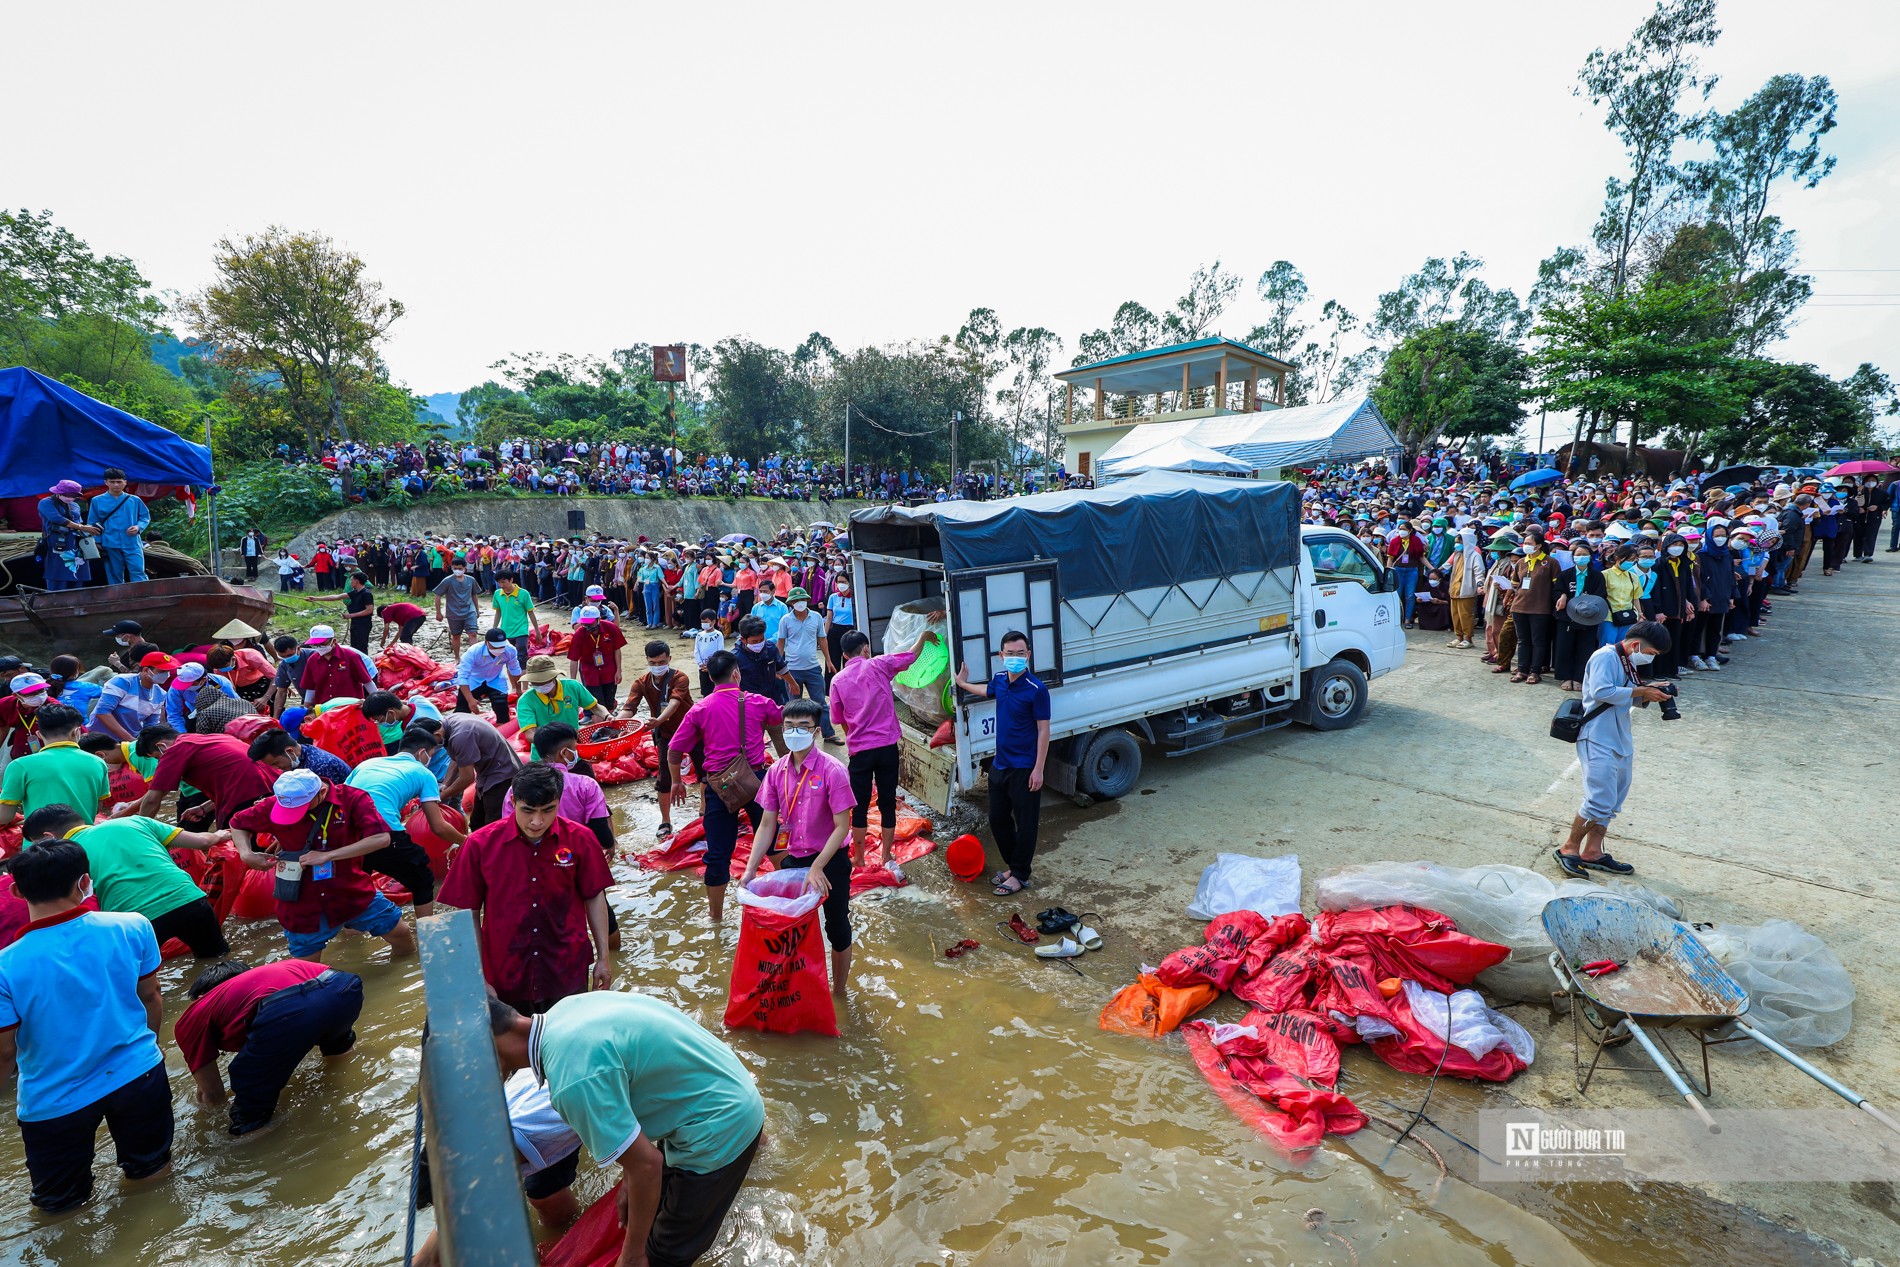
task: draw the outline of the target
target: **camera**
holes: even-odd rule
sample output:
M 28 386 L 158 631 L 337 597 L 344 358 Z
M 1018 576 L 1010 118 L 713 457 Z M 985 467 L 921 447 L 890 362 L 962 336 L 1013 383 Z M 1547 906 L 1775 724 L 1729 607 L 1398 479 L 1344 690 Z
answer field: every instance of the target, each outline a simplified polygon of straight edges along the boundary
M 1677 684 L 1672 682 L 1652 681 L 1644 684 L 1664 693 L 1665 697 L 1660 703 L 1660 721 L 1670 721 L 1679 720 L 1682 716 L 1677 698 L 1679 693 Z

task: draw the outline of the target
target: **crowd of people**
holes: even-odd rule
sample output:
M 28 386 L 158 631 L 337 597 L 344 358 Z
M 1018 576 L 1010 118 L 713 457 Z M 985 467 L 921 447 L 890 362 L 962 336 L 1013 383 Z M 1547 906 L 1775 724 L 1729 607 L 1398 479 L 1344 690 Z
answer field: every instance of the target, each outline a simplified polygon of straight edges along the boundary
M 581 744 L 585 727 L 612 719 L 646 726 L 658 757 L 659 839 L 674 834 L 673 814 L 697 796 L 708 915 L 721 920 L 734 871 L 745 886 L 769 859 L 821 899 L 833 990 L 846 990 L 855 941 L 848 896 L 872 823 L 896 823 L 899 729 L 893 681 L 939 633 L 940 614 L 910 647 L 878 654 L 857 622 L 848 537 L 822 522 L 765 539 L 361 538 L 325 543 L 307 565 L 253 533 L 243 543 L 246 564 L 316 577 L 309 599 L 343 604 L 336 624 L 272 638 L 235 621 L 203 646 L 161 649 L 128 620 L 109 628 L 106 662 L 91 669 L 69 654 L 41 668 L 0 657 L 0 825 L 21 831 L 1 907 L 0 1075 L 19 1075 L 18 1115 L 36 1207 L 59 1212 L 89 1199 L 97 1128 L 105 1124 L 128 1182 L 155 1181 L 169 1165 L 175 1136 L 158 971 L 164 944 L 202 960 L 171 1033 L 203 1106 L 224 1106 L 234 1136 L 269 1126 L 300 1061 L 347 1056 L 364 1002 L 362 978 L 321 962 L 338 936 L 380 938 L 400 958 L 438 903 L 476 912 L 493 1037 L 530 1200 L 550 1225 L 571 1223 L 577 1152 L 620 1168 L 627 1235 L 655 1263 L 689 1263 L 709 1246 L 754 1161 L 765 1119 L 753 1078 L 720 1040 L 664 1002 L 615 988 L 622 929 L 607 899 L 617 847 L 610 809 Z M 1546 476 L 1514 489 L 1510 463 L 1441 451 L 1400 476 L 1381 464 L 1303 471 L 1303 520 L 1350 530 L 1368 557 L 1327 556 L 1328 575 L 1392 585 L 1406 628 L 1439 631 L 1509 682 L 1580 692 L 1584 801 L 1556 862 L 1567 874 L 1632 871 L 1603 847 L 1630 784 L 1629 705 L 1673 706 L 1676 680 L 1717 671 L 1769 626 L 1776 601 L 1850 564 L 1871 562 L 1900 481 L 1887 476 L 1707 487 L 1689 477 Z M 957 687 L 998 707 L 988 818 L 1004 867 L 989 878 L 998 898 L 1031 886 L 1052 707 L 1023 634 L 1008 633 L 994 674 L 957 666 Z M 258 965 L 232 959 L 215 902 L 221 885 L 266 872 L 285 956 Z M 412 643 L 432 616 L 449 636 L 447 697 L 397 693 L 370 644 Z M 123 501 L 92 517 L 55 488 L 50 511 L 64 532 L 105 537 Z M 541 610 L 563 607 L 573 628 L 558 652 Z M 4 921 L 7 899 L 25 906 L 17 928 Z
M 448 441 L 371 445 L 353 441 L 330 443 L 313 456 L 281 444 L 278 455 L 285 462 L 324 470 L 338 495 L 355 500 L 378 500 L 394 489 L 416 496 L 430 491 L 475 492 L 503 489 L 567 497 L 589 495 L 760 498 L 808 503 L 848 499 L 906 500 L 917 496 L 938 498 L 1005 496 L 1088 483 L 1085 477 L 1029 471 L 1021 479 L 967 471 L 949 482 L 927 477 L 920 468 L 892 468 L 775 452 L 756 460 L 725 453 L 687 453 L 675 446 L 652 443 L 516 437 L 490 444 Z
M 202 961 L 171 1033 L 203 1107 L 223 1106 L 233 1136 L 270 1126 L 292 1073 L 308 1056 L 346 1057 L 364 1001 L 362 978 L 321 962 L 337 937 L 380 938 L 398 958 L 417 946 L 405 903 L 421 918 L 443 903 L 476 912 L 495 1043 L 530 1199 L 551 1226 L 573 1221 L 573 1160 L 583 1141 L 599 1164 L 620 1166 L 627 1232 L 653 1262 L 689 1263 L 710 1245 L 761 1141 L 764 1110 L 752 1078 L 721 1041 L 663 1002 L 614 989 L 621 929 L 606 900 L 617 845 L 606 799 L 579 747 L 582 727 L 611 717 L 645 724 L 660 756 L 661 839 L 690 793 L 702 799 L 707 911 L 717 921 L 734 871 L 749 881 L 768 858 L 820 895 L 835 991 L 846 991 L 854 937 L 848 902 L 852 865 L 864 859 L 873 803 L 883 824 L 896 824 L 897 719 L 892 681 L 936 630 L 904 654 L 877 656 L 855 624 L 846 542 L 832 530 L 787 530 L 771 541 L 595 543 L 606 583 L 543 592 L 578 599 L 563 662 L 529 642 L 547 635 L 523 580 L 537 580 L 535 546 L 448 540 L 423 543 L 416 576 L 371 577 L 375 558 L 345 556 L 318 598 L 372 593 L 377 578 L 422 592 L 467 651 L 455 657 L 453 709 L 384 689 L 385 668 L 330 626 L 273 638 L 235 621 L 204 646 L 164 650 L 128 620 L 109 628 L 107 662 L 89 671 L 68 655 L 45 670 L 0 659 L 0 722 L 10 754 L 0 792 L 0 823 L 22 830 L 1 904 L 0 1074 L 19 1077 L 19 1115 L 35 1207 L 56 1213 L 90 1198 L 97 1129 L 105 1125 L 128 1183 L 157 1181 L 170 1162 L 175 1135 L 158 969 L 166 942 Z M 233 959 L 214 903 L 220 886 L 265 872 L 285 957 L 258 964 Z M 423 619 L 419 605 L 349 602 L 350 623 L 380 618 L 406 642 Z M 673 665 L 674 631 L 691 634 L 692 670 Z M 602 1085 L 602 1068 L 666 1070 Z M 428 844 L 447 848 L 446 878 L 436 885 Z M 16 928 L 4 922 L 5 900 L 24 904 Z M 734 857 L 745 826 L 754 847 Z M 635 621 L 650 631 L 630 648 Z

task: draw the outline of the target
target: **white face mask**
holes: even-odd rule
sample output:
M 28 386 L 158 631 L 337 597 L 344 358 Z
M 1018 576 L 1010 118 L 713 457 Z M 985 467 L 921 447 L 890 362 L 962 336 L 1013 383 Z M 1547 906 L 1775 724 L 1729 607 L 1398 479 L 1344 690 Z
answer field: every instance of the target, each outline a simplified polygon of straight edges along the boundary
M 811 747 L 815 737 L 812 731 L 806 730 L 795 730 L 789 729 L 782 732 L 788 749 L 794 752 L 803 752 Z
M 534 689 L 538 692 L 545 695 L 553 693 L 559 683 L 540 683 L 535 685 Z
M 649 665 L 647 670 L 650 676 L 657 678 L 662 677 L 670 671 L 670 665 Z
M 1668 547 L 1667 552 L 1670 557 L 1679 557 L 1683 555 L 1685 551 L 1685 547 L 1681 545 L 1673 545 Z
M 808 612 L 809 608 L 809 604 L 803 600 L 793 603 L 793 610 L 801 615 Z
M 765 644 L 762 638 L 755 641 L 747 641 L 744 645 L 750 650 L 755 652 L 761 650 Z
M 1652 653 L 1637 651 L 1632 651 L 1629 656 L 1632 664 L 1639 667 L 1647 665 L 1654 661 L 1655 657 Z

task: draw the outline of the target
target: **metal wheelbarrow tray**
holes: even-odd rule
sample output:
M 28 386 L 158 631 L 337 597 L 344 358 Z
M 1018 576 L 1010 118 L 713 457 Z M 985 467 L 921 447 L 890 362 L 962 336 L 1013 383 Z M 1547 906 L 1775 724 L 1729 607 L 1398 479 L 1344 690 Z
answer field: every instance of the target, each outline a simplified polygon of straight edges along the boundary
M 1698 1097 L 1711 1094 L 1708 1047 L 1749 1038 L 1900 1133 L 1899 1124 L 1859 1096 L 1745 1021 L 1750 999 L 1690 929 L 1642 902 L 1600 895 L 1554 898 L 1543 908 L 1542 921 L 1554 948 L 1549 961 L 1561 990 L 1552 1000 L 1568 996 L 1573 1024 L 1573 1054 L 1579 1092 L 1586 1092 L 1607 1047 L 1632 1037 L 1712 1132 L 1720 1130 Z M 1699 1088 L 1661 1032 L 1672 1028 L 1693 1032 L 1701 1049 L 1702 1077 Z M 1582 1029 L 1587 1008 L 1596 1048 L 1587 1071 L 1581 1063 Z M 1578 972 L 1579 966 L 1608 958 L 1622 965 L 1617 971 L 1593 978 Z M 1737 1032 L 1733 1038 L 1710 1040 L 1709 1031 L 1732 1022 Z

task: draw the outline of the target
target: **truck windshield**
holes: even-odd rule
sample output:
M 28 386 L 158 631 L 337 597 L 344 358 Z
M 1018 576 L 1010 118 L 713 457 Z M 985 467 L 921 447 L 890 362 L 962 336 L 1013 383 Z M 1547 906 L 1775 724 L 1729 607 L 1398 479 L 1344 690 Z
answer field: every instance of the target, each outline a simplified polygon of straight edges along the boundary
M 1379 574 L 1370 561 L 1356 546 L 1341 537 L 1308 542 L 1306 547 L 1313 565 L 1316 583 L 1357 582 L 1369 590 L 1377 590 Z

